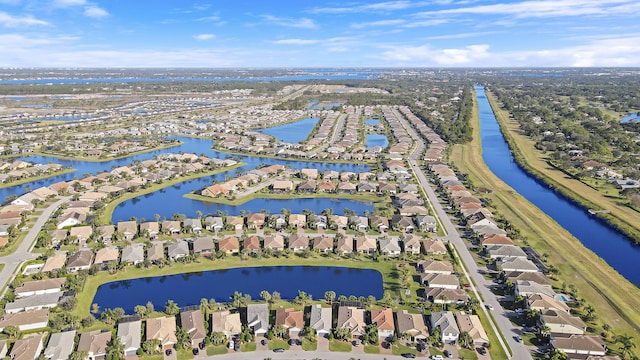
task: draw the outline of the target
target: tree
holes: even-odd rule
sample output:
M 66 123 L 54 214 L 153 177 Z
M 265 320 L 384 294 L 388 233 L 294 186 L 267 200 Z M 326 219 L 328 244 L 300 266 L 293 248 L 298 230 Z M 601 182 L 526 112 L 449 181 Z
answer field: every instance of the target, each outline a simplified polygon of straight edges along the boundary
M 473 347 L 473 339 L 469 333 L 465 331 L 460 333 L 459 338 L 459 342 L 461 346 L 468 349 L 472 349 Z
M 146 305 L 147 311 L 147 312 L 150 316 L 155 310 L 153 303 L 150 301 L 148 301 Z
M 151 339 L 144 341 L 142 344 L 142 348 L 143 350 L 146 354 L 151 355 L 156 354 L 160 352 L 160 348 L 161 342 L 159 339 Z M 84 360 L 84 358 L 81 359 Z
M 333 333 L 335 338 L 341 340 L 348 340 L 352 338 L 351 330 L 348 328 L 343 327 L 339 327 L 339 328 L 334 329 L 334 333 Z
M 175 315 L 179 314 L 180 310 L 177 304 L 172 300 L 168 300 L 164 311 L 167 315 Z
M 180 327 L 179 326 L 176 330 L 176 339 L 177 337 L 176 347 L 179 349 L 186 349 L 190 347 L 191 343 L 190 335 L 189 334 L 184 328 Z
M 124 346 L 121 342 L 119 337 L 115 336 L 109 343 L 107 349 L 107 355 L 106 360 L 125 360 Z
M 143 319 L 147 317 L 149 315 L 147 307 L 142 305 L 138 305 L 134 307 L 134 311 L 139 317 Z
M 210 336 L 211 342 L 215 345 L 220 345 L 225 343 L 227 339 L 226 335 L 222 332 L 219 332 L 215 331 L 217 332 L 212 332 Z
M 377 324 L 373 323 L 366 326 L 365 341 L 371 344 L 377 344 L 379 339 L 378 332 L 378 328 Z
M 17 326 L 9 325 L 4 328 L 3 332 L 9 336 L 11 338 L 16 338 L 19 336 L 20 332 L 19 328 Z
M 242 293 L 237 291 L 235 291 L 233 295 L 230 298 L 232 301 L 234 307 L 239 308 L 242 306 L 245 301 L 245 299 Z
M 278 325 L 273 326 L 272 331 L 274 335 L 275 336 L 284 339 L 288 336 L 288 329 L 283 326 L 285 325 L 280 324 L 276 324 Z
M 620 335 L 615 338 L 616 342 L 621 344 L 620 350 L 621 352 L 621 357 L 625 360 L 627 360 L 631 358 L 632 353 L 632 349 L 635 348 L 634 338 L 631 336 L 626 334 L 624 335 Z
M 72 352 L 70 356 L 69 355 L 69 360 L 83 360 L 87 358 L 88 356 L 88 352 L 84 350 L 80 351 L 76 351 Z
M 270 293 L 266 290 L 262 290 L 260 293 L 260 297 L 266 302 L 269 303 L 272 298 L 271 293 Z
M 205 319 L 208 319 L 209 317 L 210 312 L 211 308 L 210 309 L 209 301 L 205 298 L 201 298 L 200 303 L 200 310 L 204 315 Z
M 550 338 L 551 333 L 551 329 L 546 325 L 538 326 L 536 330 L 536 336 L 540 342 L 548 342 Z
M 325 300 L 330 304 L 332 305 L 336 298 L 336 294 L 335 291 L 326 291 L 324 295 Z

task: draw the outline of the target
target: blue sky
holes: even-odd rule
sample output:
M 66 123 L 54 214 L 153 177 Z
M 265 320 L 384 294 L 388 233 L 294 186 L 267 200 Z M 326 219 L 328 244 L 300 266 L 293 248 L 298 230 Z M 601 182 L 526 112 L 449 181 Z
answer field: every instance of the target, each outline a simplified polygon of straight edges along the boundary
M 310 0 L 217 0 L 201 1 L 179 0 L 0 0 L 0 67 L 484 67 L 581 66 L 640 66 L 640 1 L 636 0 L 461 0 L 322 1 Z

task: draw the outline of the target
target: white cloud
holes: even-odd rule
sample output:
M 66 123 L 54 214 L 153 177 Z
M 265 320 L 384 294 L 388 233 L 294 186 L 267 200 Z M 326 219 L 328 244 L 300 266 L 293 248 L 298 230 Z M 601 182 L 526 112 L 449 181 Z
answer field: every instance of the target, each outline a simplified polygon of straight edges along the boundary
M 203 41 L 213 39 L 215 38 L 215 35 L 213 34 L 199 34 L 194 36 L 194 38 L 197 40 Z
M 265 22 L 281 26 L 299 28 L 303 28 L 312 29 L 317 27 L 317 24 L 313 20 L 306 18 L 298 18 L 300 19 L 292 18 L 287 18 L 277 17 L 270 15 L 262 15 L 261 17 Z
M 50 25 L 47 21 L 37 19 L 30 15 L 26 16 L 14 16 L 9 14 L 5 12 L 0 12 L 0 25 L 7 27 L 33 26 L 38 25 Z
M 221 20 L 221 17 L 219 16 L 214 15 L 210 16 L 203 17 L 196 19 L 196 21 L 210 21 L 215 22 Z
M 449 34 L 445 35 L 433 36 L 426 37 L 426 39 L 433 40 L 457 39 L 467 38 L 480 36 L 491 35 L 498 33 L 500 33 L 496 31 L 488 31 L 484 32 L 473 32 L 465 33 Z
M 109 13 L 105 10 L 99 7 L 94 5 L 90 5 L 90 6 L 85 7 L 84 14 L 86 16 L 94 18 L 103 18 L 109 16 Z
M 336 14 L 345 13 L 368 12 L 386 12 L 406 9 L 418 6 L 421 6 L 425 4 L 424 2 L 414 3 L 403 0 L 392 1 L 369 4 L 357 5 L 342 7 L 333 7 L 315 8 L 310 11 L 313 13 L 323 13 Z
M 484 44 L 480 45 L 472 45 L 462 48 L 432 49 L 429 45 L 417 46 L 391 46 L 387 51 L 383 52 L 383 56 L 388 59 L 399 63 L 414 64 L 423 64 L 422 66 L 436 65 L 445 66 L 470 66 L 475 62 L 489 56 L 488 51 L 490 46 Z
M 360 29 L 368 27 L 394 26 L 403 24 L 407 21 L 400 19 L 390 19 L 388 20 L 382 20 L 369 22 L 355 23 L 349 26 L 356 29 Z
M 320 40 L 306 39 L 282 39 L 280 40 L 274 41 L 275 44 L 296 45 L 311 45 L 316 44 L 320 42 Z
M 63 7 L 82 6 L 84 5 L 88 2 L 85 0 L 56 0 L 52 3 L 54 7 Z
M 422 12 L 415 15 L 419 17 L 452 14 L 500 15 L 512 15 L 517 18 L 535 18 L 558 17 L 585 16 L 590 15 L 597 16 L 610 15 L 634 14 L 640 12 L 640 3 L 633 0 L 556 0 L 552 1 L 544 0 L 532 0 L 515 3 L 502 3 L 442 10 Z

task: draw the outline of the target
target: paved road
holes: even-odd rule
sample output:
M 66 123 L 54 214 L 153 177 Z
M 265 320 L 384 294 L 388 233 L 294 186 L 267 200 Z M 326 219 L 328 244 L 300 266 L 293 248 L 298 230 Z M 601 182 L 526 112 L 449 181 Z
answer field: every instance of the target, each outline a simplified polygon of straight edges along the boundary
M 465 267 L 464 274 L 471 284 L 472 290 L 480 301 L 481 309 L 489 319 L 494 332 L 498 334 L 496 325 L 500 328 L 500 332 L 504 335 L 510 348 L 513 359 L 533 359 L 526 346 L 514 340 L 514 336 L 520 333 L 509 320 L 507 313 L 500 305 L 495 295 L 490 290 L 490 283 L 479 273 L 479 269 L 471 254 L 448 215 L 441 205 L 437 196 L 417 162 L 425 148 L 424 140 L 418 134 L 414 128 L 410 126 L 404 117 L 394 111 L 411 137 L 416 141 L 416 145 L 409 155 L 409 164 L 416 176 L 420 185 L 424 190 L 433 209 L 447 233 L 443 240 L 449 241 L 455 248 Z M 509 353 L 501 337 L 497 336 L 507 355 Z M 488 311 L 485 306 L 487 304 L 493 305 L 494 310 Z M 492 321 L 490 315 L 494 316 Z
M 0 272 L 0 284 L 3 286 L 9 283 L 13 278 L 18 268 L 24 261 L 36 258 L 35 254 L 30 253 L 30 251 L 33 247 L 40 231 L 46 222 L 57 208 L 70 199 L 70 197 L 65 197 L 55 202 L 45 209 L 28 232 L 23 240 L 19 245 L 17 249 L 14 253 L 0 257 L 0 263 L 4 264 L 4 266 Z M 4 295 L 4 291 L 3 289 L 2 295 Z

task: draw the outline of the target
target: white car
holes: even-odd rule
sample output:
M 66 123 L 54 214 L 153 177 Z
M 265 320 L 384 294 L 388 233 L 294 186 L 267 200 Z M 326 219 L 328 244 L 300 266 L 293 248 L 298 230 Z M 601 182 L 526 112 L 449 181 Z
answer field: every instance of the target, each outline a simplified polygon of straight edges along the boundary
M 490 304 L 486 304 L 485 307 L 489 310 L 494 310 L 494 307 Z
M 444 358 L 440 355 L 432 355 L 430 358 L 433 360 L 444 360 Z

